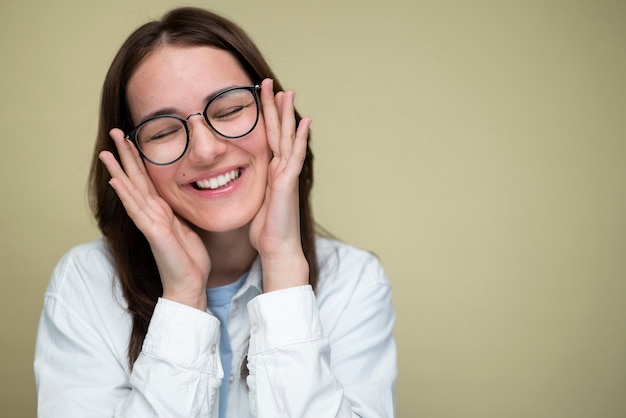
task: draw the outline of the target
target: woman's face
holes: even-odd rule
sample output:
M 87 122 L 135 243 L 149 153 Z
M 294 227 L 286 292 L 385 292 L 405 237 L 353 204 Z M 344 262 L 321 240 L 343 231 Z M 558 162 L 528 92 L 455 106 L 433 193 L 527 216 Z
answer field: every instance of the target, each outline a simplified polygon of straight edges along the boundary
M 146 162 L 146 168 L 159 194 L 171 207 L 176 214 L 203 230 L 213 232 L 226 232 L 246 226 L 257 213 L 263 201 L 267 184 L 268 166 L 271 157 L 262 116 L 254 130 L 242 138 L 231 140 L 221 137 L 208 126 L 201 114 L 188 119 L 191 132 L 189 147 L 183 157 L 171 165 L 159 166 Z M 248 86 L 253 83 L 231 54 L 223 50 L 207 47 L 187 47 L 163 46 L 151 53 L 138 67 L 130 79 L 127 88 L 128 105 L 135 126 L 154 114 L 163 113 L 176 115 L 184 119 L 191 114 L 202 112 L 208 101 L 215 93 L 234 86 Z

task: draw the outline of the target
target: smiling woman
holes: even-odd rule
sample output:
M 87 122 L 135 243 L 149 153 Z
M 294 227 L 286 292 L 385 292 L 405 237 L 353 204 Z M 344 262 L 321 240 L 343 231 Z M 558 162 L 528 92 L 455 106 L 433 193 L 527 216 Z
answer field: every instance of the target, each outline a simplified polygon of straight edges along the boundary
M 92 205 L 103 239 L 73 248 L 59 263 L 50 282 L 39 327 L 35 361 L 40 417 L 128 416 L 207 417 L 287 416 L 294 417 L 392 417 L 395 409 L 396 349 L 392 333 L 394 321 L 390 285 L 377 259 L 370 254 L 316 233 L 309 200 L 312 184 L 312 155 L 309 145 L 310 118 L 301 118 L 294 108 L 294 92 L 284 90 L 253 43 L 239 27 L 218 15 L 196 8 L 181 8 L 140 27 L 128 38 L 113 61 L 104 82 L 99 129 L 90 176 Z
M 135 70 L 128 82 L 127 95 L 132 122 L 139 134 L 134 136 L 141 149 L 158 159 L 160 164 L 146 164 L 145 169 L 158 193 L 179 216 L 204 231 L 237 233 L 241 237 L 237 252 L 242 259 L 241 270 L 235 272 L 237 277 L 256 255 L 247 237 L 247 226 L 258 212 L 263 202 L 268 181 L 268 168 L 271 157 L 264 118 L 259 119 L 255 87 L 248 88 L 253 82 L 229 51 L 206 46 L 190 47 L 171 46 L 165 45 L 149 54 Z M 171 116 L 163 117 L 168 113 L 185 121 L 185 126 L 179 129 L 178 152 L 172 153 L 171 147 L 177 143 L 154 136 L 172 133 L 170 125 L 160 125 L 163 120 L 180 121 Z M 291 180 L 295 183 L 299 169 L 305 154 L 306 135 L 301 135 L 299 153 L 290 163 L 294 165 Z M 217 186 L 220 178 L 231 172 L 236 172 L 236 180 L 219 187 L 201 187 L 207 184 Z M 271 80 L 267 80 L 262 91 L 266 103 L 273 100 Z M 211 274 L 217 274 L 223 269 L 219 260 L 212 260 Z M 300 125 L 301 133 L 310 121 L 306 120 Z M 235 105 L 239 115 L 233 115 Z M 117 134 L 123 137 L 123 132 L 117 130 Z

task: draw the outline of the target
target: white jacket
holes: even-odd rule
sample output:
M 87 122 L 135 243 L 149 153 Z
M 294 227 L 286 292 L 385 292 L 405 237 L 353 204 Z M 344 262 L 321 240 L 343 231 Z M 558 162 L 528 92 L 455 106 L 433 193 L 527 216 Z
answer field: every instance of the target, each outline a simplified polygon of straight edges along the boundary
M 316 293 L 306 286 L 263 294 L 260 261 L 254 263 L 244 285 L 233 298 L 227 326 L 233 353 L 232 375 L 224 378 L 219 356 L 219 321 L 213 315 L 164 299 L 158 300 L 141 353 L 131 372 L 128 367 L 127 348 L 131 327 L 131 317 L 125 309 L 126 304 L 102 240 L 79 246 L 68 252 L 57 265 L 47 291 L 38 331 L 34 365 L 38 396 L 38 416 L 67 418 L 106 417 L 217 417 L 220 385 L 230 384 L 227 417 L 362 417 L 381 418 L 394 416 L 397 369 L 396 348 L 392 332 L 394 320 L 390 285 L 377 259 L 368 253 L 330 239 L 317 239 L 320 276 Z M 238 375 L 247 352 L 249 375 L 246 382 Z

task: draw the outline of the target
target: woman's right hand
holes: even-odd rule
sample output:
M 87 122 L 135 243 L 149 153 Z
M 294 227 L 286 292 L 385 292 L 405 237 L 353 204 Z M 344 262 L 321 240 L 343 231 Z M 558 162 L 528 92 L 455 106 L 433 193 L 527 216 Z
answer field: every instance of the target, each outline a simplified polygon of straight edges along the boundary
M 159 196 L 146 170 L 142 159 L 137 150 L 130 141 L 126 140 L 122 131 L 116 128 L 109 132 L 115 143 L 121 159 L 123 169 L 113 155 L 107 151 L 100 152 L 99 157 L 112 177 L 110 184 L 120 199 L 130 217 L 141 232 L 146 236 L 156 261 L 163 287 L 163 297 L 202 310 L 206 310 L 206 287 L 211 265 L 209 255 L 205 246 L 196 232 L 192 230 L 188 224 L 174 213 L 168 203 Z

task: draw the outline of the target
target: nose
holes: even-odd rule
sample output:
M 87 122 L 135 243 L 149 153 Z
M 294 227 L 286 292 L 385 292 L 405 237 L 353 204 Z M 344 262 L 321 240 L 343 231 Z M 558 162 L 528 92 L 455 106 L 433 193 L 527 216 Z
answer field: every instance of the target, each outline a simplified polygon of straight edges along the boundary
M 220 137 L 208 124 L 201 113 L 195 113 L 187 116 L 187 121 L 189 128 L 189 143 L 187 153 L 187 157 L 190 162 L 196 164 L 204 164 L 211 163 L 217 159 L 226 152 L 228 145 L 225 139 Z

